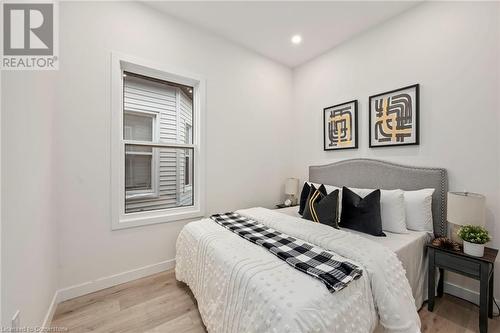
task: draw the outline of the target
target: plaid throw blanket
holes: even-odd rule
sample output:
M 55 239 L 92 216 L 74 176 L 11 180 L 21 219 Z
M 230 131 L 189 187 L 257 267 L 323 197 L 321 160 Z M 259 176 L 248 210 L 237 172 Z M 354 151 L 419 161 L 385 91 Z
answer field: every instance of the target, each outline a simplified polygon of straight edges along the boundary
M 240 215 L 236 213 L 231 212 L 229 213 L 212 215 L 211 219 L 223 227 L 248 240 L 267 249 L 276 256 L 296 269 L 316 278 L 322 281 L 331 293 L 335 292 L 344 288 L 353 280 L 361 276 L 362 270 L 357 266 L 346 261 L 340 261 L 334 260 L 332 254 L 299 239 L 294 238 Z

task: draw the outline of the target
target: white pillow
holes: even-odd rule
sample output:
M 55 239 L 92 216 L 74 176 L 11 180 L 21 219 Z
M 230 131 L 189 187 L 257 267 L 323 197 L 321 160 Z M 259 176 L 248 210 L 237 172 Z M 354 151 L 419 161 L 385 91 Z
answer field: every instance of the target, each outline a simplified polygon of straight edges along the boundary
M 342 189 L 342 188 L 331 185 L 323 184 L 327 192 L 327 194 L 329 194 L 334 191 L 337 190 L 339 190 L 339 201 L 340 199 L 340 193 Z M 322 184 L 315 183 L 309 182 L 308 183 L 309 185 L 313 184 L 316 188 L 319 188 Z
M 382 230 L 395 233 L 408 233 L 406 225 L 405 200 L 404 191 L 398 189 L 396 190 L 385 190 L 381 189 L 380 203 L 382 226 Z M 348 188 L 360 196 L 364 197 L 375 190 L 373 189 L 366 189 Z
M 431 188 L 413 191 L 404 191 L 406 215 L 406 224 L 408 229 L 418 231 L 433 231 L 432 204 L 432 196 L 435 190 Z

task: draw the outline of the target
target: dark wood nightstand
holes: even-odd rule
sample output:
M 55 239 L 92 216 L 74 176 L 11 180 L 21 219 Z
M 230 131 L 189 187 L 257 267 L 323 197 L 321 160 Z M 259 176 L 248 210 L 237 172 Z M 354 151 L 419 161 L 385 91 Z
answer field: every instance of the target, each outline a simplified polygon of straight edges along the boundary
M 299 206 L 298 204 L 287 206 L 283 204 L 279 204 L 275 205 L 276 207 L 276 209 L 280 209 L 290 207 L 294 207 Z
M 499 250 L 485 247 L 484 257 L 476 257 L 468 255 L 464 253 L 445 249 L 428 244 L 427 246 L 429 262 L 428 265 L 428 310 L 433 312 L 435 293 L 435 278 L 436 268 L 439 268 L 440 276 L 437 291 L 439 297 L 443 296 L 443 284 L 444 276 L 443 274 L 445 269 L 480 281 L 480 312 L 479 325 L 481 333 L 486 333 L 488 326 L 488 317 L 492 318 L 493 312 L 494 264 Z

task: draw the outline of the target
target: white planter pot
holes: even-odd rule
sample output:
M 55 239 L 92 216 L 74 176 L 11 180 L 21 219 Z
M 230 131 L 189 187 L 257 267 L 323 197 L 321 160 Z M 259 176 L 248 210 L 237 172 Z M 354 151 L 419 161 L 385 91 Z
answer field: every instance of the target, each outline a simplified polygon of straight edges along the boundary
M 484 255 L 484 249 L 485 245 L 483 244 L 477 244 L 469 242 L 468 242 L 464 240 L 463 243 L 463 245 L 464 253 L 472 256 L 481 257 Z

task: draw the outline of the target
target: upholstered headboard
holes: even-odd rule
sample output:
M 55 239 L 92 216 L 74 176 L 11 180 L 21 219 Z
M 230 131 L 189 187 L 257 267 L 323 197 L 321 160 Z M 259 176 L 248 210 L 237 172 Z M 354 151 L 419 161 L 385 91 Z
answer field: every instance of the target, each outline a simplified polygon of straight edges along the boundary
M 446 199 L 448 187 L 447 176 L 446 170 L 441 168 L 431 168 L 407 166 L 392 163 L 378 160 L 366 159 L 351 159 L 320 166 L 309 166 L 309 181 L 319 183 L 340 186 L 363 188 L 397 189 L 408 190 L 416 190 L 426 188 L 434 188 L 432 208 L 434 228 L 434 234 L 438 236 L 446 236 L 447 231 L 446 224 Z

